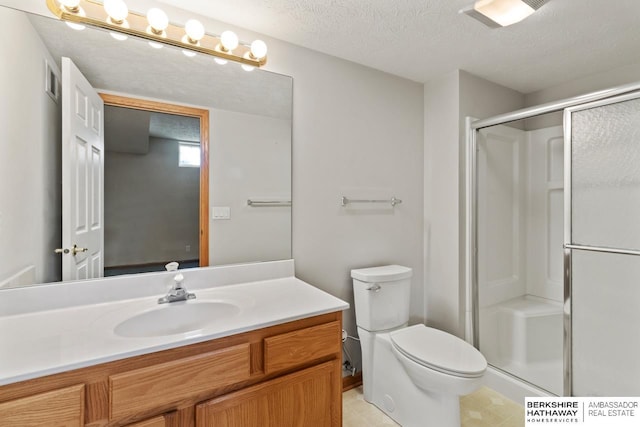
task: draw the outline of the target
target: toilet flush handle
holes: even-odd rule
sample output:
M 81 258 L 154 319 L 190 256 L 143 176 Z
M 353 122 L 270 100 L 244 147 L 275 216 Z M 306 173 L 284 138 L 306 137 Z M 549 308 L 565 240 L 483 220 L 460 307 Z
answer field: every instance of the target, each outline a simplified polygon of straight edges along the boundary
M 375 284 L 371 287 L 365 289 L 367 290 L 377 292 L 379 292 L 381 288 L 382 287 L 378 284 Z

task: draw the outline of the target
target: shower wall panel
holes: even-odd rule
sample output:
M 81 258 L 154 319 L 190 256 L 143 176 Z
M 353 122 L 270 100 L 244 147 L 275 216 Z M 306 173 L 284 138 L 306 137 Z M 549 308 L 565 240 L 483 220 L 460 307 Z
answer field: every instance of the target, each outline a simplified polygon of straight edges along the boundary
M 525 132 L 508 126 L 494 126 L 478 132 L 478 269 L 480 307 L 491 306 L 525 294 L 526 290 L 525 275 L 525 257 L 524 242 L 526 230 L 522 213 L 525 199 L 525 186 L 523 178 L 525 149 Z
M 563 213 L 564 194 L 563 186 L 564 154 L 563 129 L 561 125 L 527 132 L 527 149 L 528 183 L 526 216 L 527 224 L 527 237 L 526 294 L 560 302 L 563 301 Z

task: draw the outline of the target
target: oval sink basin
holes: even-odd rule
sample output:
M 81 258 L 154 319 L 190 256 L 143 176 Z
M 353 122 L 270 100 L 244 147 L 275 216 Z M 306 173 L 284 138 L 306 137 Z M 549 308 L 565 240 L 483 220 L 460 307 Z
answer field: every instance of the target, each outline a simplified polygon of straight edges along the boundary
M 207 301 L 203 302 L 183 302 L 164 304 L 150 310 L 140 313 L 121 322 L 115 327 L 114 332 L 118 335 L 124 337 L 149 337 L 179 334 L 200 330 L 216 322 L 236 315 L 240 312 L 240 308 L 232 303 Z

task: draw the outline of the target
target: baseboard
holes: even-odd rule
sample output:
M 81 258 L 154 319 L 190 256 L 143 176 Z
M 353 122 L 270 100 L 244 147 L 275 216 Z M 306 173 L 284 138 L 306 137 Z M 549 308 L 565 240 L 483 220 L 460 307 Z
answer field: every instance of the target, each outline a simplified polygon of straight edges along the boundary
M 344 392 L 362 385 L 362 373 L 360 372 L 353 376 L 347 376 L 342 378 L 342 382 L 343 392 Z

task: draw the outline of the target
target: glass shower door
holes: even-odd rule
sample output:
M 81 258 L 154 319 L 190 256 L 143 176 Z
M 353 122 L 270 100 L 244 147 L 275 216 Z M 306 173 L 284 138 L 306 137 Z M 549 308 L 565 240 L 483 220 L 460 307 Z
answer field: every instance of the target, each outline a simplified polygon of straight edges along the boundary
M 567 162 L 565 181 L 566 195 L 565 228 L 565 245 L 568 262 L 566 266 L 570 298 L 571 320 L 567 330 L 571 342 L 570 373 L 565 392 L 577 396 L 595 395 L 608 396 L 640 396 L 640 92 L 568 109 L 565 113 L 565 128 L 567 135 L 565 150 Z
M 562 115 L 551 117 L 552 126 L 548 121 L 529 130 L 523 122 L 513 122 L 479 129 L 476 134 L 477 150 L 476 154 L 477 212 L 476 216 L 477 242 L 476 299 L 478 347 L 492 367 L 551 393 L 561 395 L 563 391 L 562 377 L 563 367 L 563 317 L 562 312 L 563 290 L 563 142 Z

